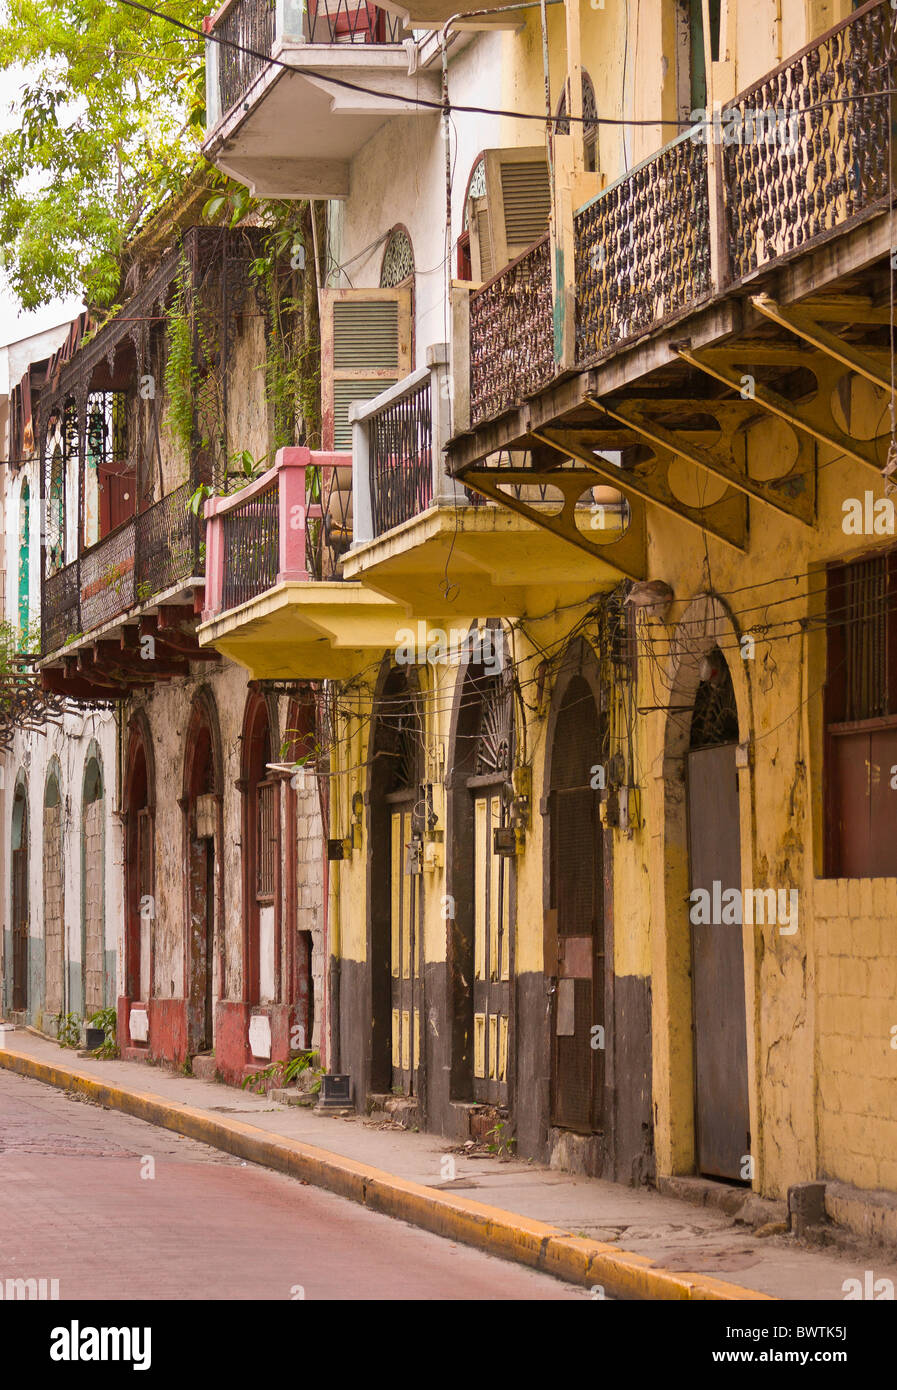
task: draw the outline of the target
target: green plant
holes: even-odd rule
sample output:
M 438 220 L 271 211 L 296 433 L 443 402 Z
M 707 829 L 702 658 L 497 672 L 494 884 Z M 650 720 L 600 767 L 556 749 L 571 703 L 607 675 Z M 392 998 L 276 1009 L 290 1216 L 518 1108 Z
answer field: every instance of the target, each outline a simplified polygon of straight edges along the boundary
M 173 434 L 189 466 L 193 444 L 196 390 L 198 375 L 194 354 L 193 333 L 194 316 L 192 310 L 190 265 L 182 249 L 180 266 L 176 277 L 173 297 L 167 318 L 167 350 L 164 379 L 167 407 L 166 424 Z
M 267 1067 L 244 1078 L 242 1085 L 243 1090 L 251 1087 L 259 1094 L 265 1094 L 268 1088 L 264 1083 L 270 1080 L 284 1086 L 291 1084 L 302 1073 L 313 1068 L 313 1064 L 319 1055 L 313 1051 L 301 1052 L 285 1061 L 281 1060 L 272 1063 Z M 319 1071 L 310 1089 L 313 1094 L 320 1090 L 320 1077 L 323 1073 Z
M 80 1045 L 81 1033 L 81 1019 L 77 1013 L 71 1012 L 63 1014 L 56 1015 L 56 1037 L 61 1047 L 66 1048 L 75 1048 Z
M 494 1138 L 494 1142 L 486 1146 L 488 1152 L 497 1154 L 500 1160 L 509 1161 L 513 1156 L 517 1141 L 509 1132 L 509 1124 L 505 1121 L 498 1121 L 494 1127 L 487 1134 L 487 1138 Z
M 119 1056 L 119 1051 L 116 1040 L 117 1026 L 117 1019 L 116 1010 L 111 1007 L 106 1007 L 95 1012 L 88 1021 L 89 1027 L 102 1029 L 104 1036 L 103 1043 L 93 1051 L 92 1055 L 98 1059 L 111 1059 Z
M 201 483 L 186 501 L 186 509 L 195 516 L 200 516 L 203 508 L 206 501 L 214 495 L 214 491 L 207 483 Z

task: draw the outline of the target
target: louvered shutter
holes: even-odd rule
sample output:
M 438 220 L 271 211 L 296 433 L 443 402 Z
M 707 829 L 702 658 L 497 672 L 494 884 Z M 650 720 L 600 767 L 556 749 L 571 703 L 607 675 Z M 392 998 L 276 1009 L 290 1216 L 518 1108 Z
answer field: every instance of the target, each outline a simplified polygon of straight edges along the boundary
M 369 400 L 412 371 L 411 336 L 411 291 L 408 287 L 364 290 L 326 290 L 322 292 L 322 429 L 324 450 L 351 451 L 352 433 L 348 417 L 350 405 L 355 401 Z
M 484 282 L 521 254 L 548 230 L 551 207 L 551 191 L 547 158 L 543 147 L 526 148 L 485 150 L 486 196 L 470 200 L 468 219 L 471 241 L 472 272 L 475 279 Z

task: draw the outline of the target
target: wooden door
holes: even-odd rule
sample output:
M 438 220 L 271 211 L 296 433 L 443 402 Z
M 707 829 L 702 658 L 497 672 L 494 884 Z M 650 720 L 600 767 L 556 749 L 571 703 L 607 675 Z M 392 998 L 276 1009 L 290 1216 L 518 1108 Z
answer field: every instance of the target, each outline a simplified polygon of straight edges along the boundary
M 416 861 L 413 828 L 413 800 L 407 799 L 397 802 L 390 797 L 390 946 L 392 1057 L 392 1087 L 406 1095 L 417 1095 L 420 1051 L 420 941 L 419 937 L 420 875 Z
M 151 969 L 153 926 L 155 915 L 155 904 L 153 894 L 153 831 L 152 814 L 148 807 L 139 809 L 137 820 L 138 894 L 138 932 L 137 939 L 138 947 L 136 981 L 139 992 L 139 1000 L 144 1003 L 150 998 L 152 987 Z
M 190 846 L 190 990 L 188 1024 L 188 1050 L 192 1055 L 212 1048 L 212 987 L 214 919 L 214 841 L 210 836 L 192 840 Z
M 473 1089 L 475 1101 L 507 1105 L 508 1049 L 512 933 L 510 909 L 510 889 L 511 859 L 495 852 L 494 830 L 503 827 L 506 818 L 499 788 L 494 788 L 474 796 L 474 848 L 473 865 L 474 887 L 474 982 Z
M 552 1124 L 588 1134 L 601 1127 L 604 1078 L 603 1049 L 593 1046 L 593 1027 L 604 1026 L 604 961 L 601 829 L 598 813 L 598 797 L 587 781 L 585 785 L 560 787 L 552 791 L 550 804 L 551 862 L 551 893 L 554 932 L 554 959 L 547 962 L 555 981 L 551 999 L 552 1068 L 551 1117 Z
M 28 928 L 29 924 L 27 820 L 23 815 L 22 828 L 22 844 L 12 852 L 12 912 L 13 916 L 12 1007 L 13 1011 L 25 1011 L 28 1006 Z
M 743 937 L 741 924 L 691 921 L 693 1013 L 695 1061 L 695 1115 L 697 1168 L 700 1173 L 719 1178 L 744 1179 L 743 1160 L 750 1152 L 747 1046 Z M 741 889 L 740 828 L 735 743 L 689 751 L 687 765 L 689 841 L 691 889 L 706 889 L 711 906 L 729 889 Z M 691 917 L 703 915 L 692 910 Z

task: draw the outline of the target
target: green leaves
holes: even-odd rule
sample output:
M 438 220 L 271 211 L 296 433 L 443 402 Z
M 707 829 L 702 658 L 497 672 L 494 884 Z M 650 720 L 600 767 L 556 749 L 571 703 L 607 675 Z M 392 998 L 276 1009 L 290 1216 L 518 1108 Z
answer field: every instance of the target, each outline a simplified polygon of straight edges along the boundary
M 22 75 L 13 106 L 16 126 L 0 136 L 0 245 L 5 246 L 9 283 L 26 308 L 33 308 L 58 295 L 82 291 L 93 305 L 106 305 L 114 299 L 119 285 L 118 257 L 128 238 L 186 179 L 198 161 L 204 116 L 204 75 L 202 41 L 149 14 L 102 0 L 9 0 L 0 15 L 0 68 Z M 165 12 L 198 28 L 207 7 L 203 0 L 170 0 Z

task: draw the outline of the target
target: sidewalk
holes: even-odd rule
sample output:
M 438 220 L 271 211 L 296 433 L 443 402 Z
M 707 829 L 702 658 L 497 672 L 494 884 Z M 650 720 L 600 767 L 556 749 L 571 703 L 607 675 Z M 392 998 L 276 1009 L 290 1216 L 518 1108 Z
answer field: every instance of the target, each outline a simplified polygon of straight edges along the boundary
M 381 1127 L 360 1117 L 330 1117 L 212 1082 L 203 1081 L 140 1063 L 82 1058 L 41 1037 L 19 1029 L 8 1035 L 0 1066 L 81 1093 L 92 1100 L 305 1180 L 427 1229 L 590 1287 L 599 1286 L 610 1296 L 659 1299 L 788 1299 L 843 1300 L 843 1281 L 863 1277 L 866 1267 L 897 1284 L 897 1261 L 885 1251 L 868 1256 L 801 1247 L 789 1236 L 758 1237 L 723 1213 L 651 1191 L 567 1174 L 525 1161 L 454 1155 L 455 1179 L 445 1179 L 447 1142 L 437 1136 Z

